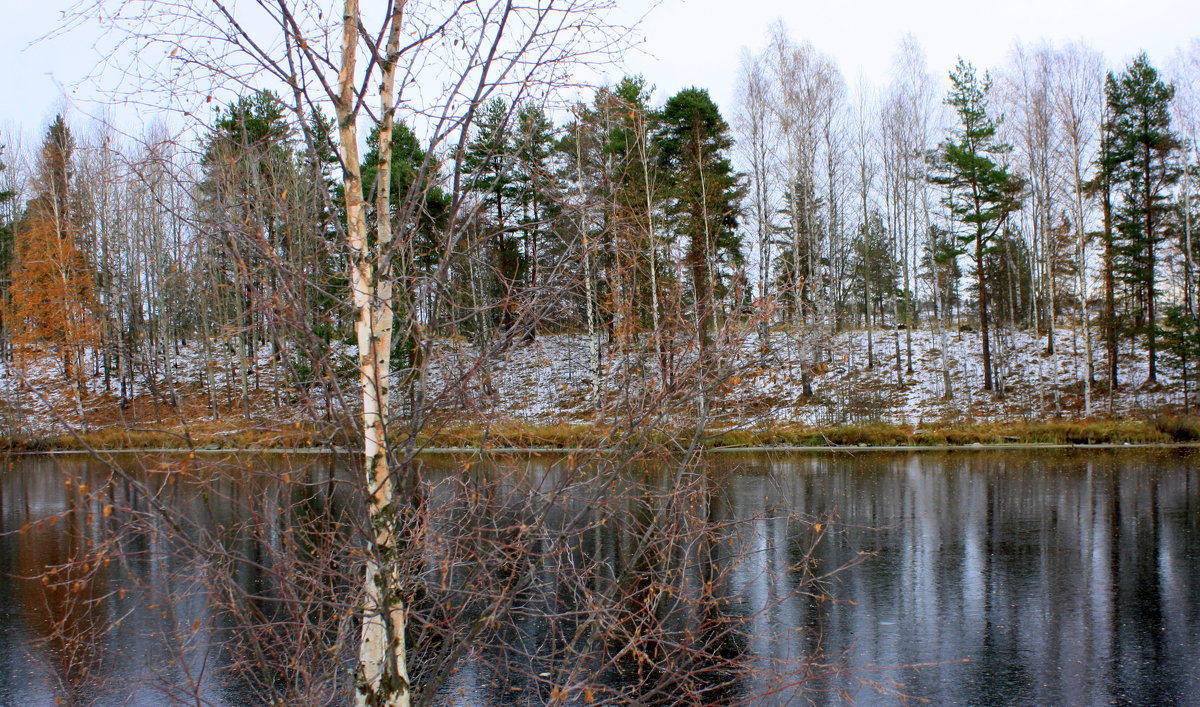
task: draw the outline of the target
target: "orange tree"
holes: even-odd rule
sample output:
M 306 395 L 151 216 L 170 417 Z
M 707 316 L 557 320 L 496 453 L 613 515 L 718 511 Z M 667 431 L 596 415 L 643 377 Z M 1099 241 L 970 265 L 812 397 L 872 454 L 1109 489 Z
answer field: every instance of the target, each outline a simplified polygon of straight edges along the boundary
M 72 163 L 73 139 L 62 117 L 58 116 L 48 130 L 40 151 L 35 184 L 35 192 L 15 233 L 13 266 L 7 317 L 15 350 L 26 356 L 44 346 L 52 348 L 61 360 L 66 379 L 82 391 L 86 347 L 96 338 L 98 327 L 94 314 L 95 303 L 92 270 L 79 243 L 82 219 L 73 184 L 74 176 Z

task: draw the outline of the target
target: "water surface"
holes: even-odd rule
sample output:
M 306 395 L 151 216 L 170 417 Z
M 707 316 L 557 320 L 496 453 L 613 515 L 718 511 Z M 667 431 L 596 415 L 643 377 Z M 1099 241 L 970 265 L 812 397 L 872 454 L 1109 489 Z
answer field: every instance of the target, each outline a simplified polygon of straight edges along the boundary
M 853 456 L 797 454 L 717 454 L 706 471 L 713 481 L 708 516 L 729 529 L 725 552 L 709 549 L 706 562 L 720 569 L 715 591 L 745 628 L 738 664 L 746 667 L 719 695 L 728 702 L 755 698 L 760 704 L 825 703 L 897 704 L 905 695 L 942 704 L 1200 704 L 1200 464 L 1185 452 L 1119 451 L 864 453 Z M 89 554 L 126 510 L 145 510 L 143 530 L 178 514 L 192 519 L 187 532 L 237 532 L 249 507 L 295 519 L 295 495 L 258 476 L 235 477 L 203 488 L 178 481 L 151 484 L 159 493 L 152 503 L 100 464 L 78 457 L 13 457 L 0 475 L 0 642 L 0 705 L 103 704 L 155 705 L 170 701 L 257 705 L 257 693 L 222 669 L 230 659 L 221 637 L 225 623 L 199 567 L 150 531 L 121 535 L 121 562 L 64 570 L 42 582 L 46 570 Z M 229 460 L 267 472 L 324 500 L 305 509 L 351 508 L 336 460 L 310 455 Z M 496 656 L 469 650 L 439 698 L 450 704 L 539 703 L 509 683 L 498 692 L 488 668 Z M 256 530 L 235 543 L 244 564 L 235 580 L 257 597 L 285 592 L 268 559 L 280 537 Z M 174 457 L 119 461 L 139 480 L 186 463 Z M 595 557 L 611 565 L 627 542 L 595 526 Z M 458 459 L 430 460 L 424 478 L 432 486 L 463 472 Z M 554 457 L 501 461 L 548 478 L 555 474 Z M 532 625 L 512 637 L 532 653 L 548 639 Z M 170 508 L 167 519 L 149 512 L 156 503 Z M 818 584 L 804 580 L 838 569 Z

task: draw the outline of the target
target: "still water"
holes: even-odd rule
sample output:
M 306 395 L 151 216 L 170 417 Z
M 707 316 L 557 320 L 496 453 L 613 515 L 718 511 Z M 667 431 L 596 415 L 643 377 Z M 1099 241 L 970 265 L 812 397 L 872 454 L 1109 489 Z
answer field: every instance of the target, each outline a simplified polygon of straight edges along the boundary
M 704 472 L 714 480 L 706 513 L 724 528 L 709 585 L 740 626 L 739 662 L 746 672 L 703 701 L 766 704 L 894 704 L 921 698 L 938 705 L 1200 704 L 1200 459 L 1183 451 L 1093 451 L 715 455 Z M 244 474 L 201 486 L 167 480 L 190 463 L 171 457 L 116 460 L 141 487 L 82 457 L 12 457 L 0 476 L 0 705 L 106 704 L 261 704 L 260 694 L 230 674 L 230 620 L 208 581 L 221 562 L 195 563 L 167 529 L 193 535 L 240 533 L 230 577 L 260 604 L 287 594 L 290 578 L 271 571 L 271 548 L 286 544 L 273 523 L 251 528 L 242 517 L 250 507 L 293 524 L 352 506 L 338 460 L 316 455 L 228 460 L 269 474 Z M 436 700 L 448 704 L 540 704 L 557 695 L 488 687 L 495 654 L 467 649 Z M 279 479 L 324 494 L 324 505 L 305 500 L 303 516 L 265 479 Z M 433 488 L 463 472 L 459 460 L 431 459 L 423 477 Z M 297 688 L 299 694 L 346 695 L 335 670 Z M 594 522 L 597 553 L 610 565 L 628 542 L 604 534 Z M 526 656 L 553 641 L 531 628 L 511 635 Z M 560 460 L 546 457 L 493 463 L 517 464 L 548 479 Z M 314 533 L 334 556 L 355 544 L 348 535 Z M 117 521 L 140 532 L 105 533 Z M 611 702 L 634 701 L 638 696 L 616 692 Z M 49 572 L 83 556 L 98 559 Z

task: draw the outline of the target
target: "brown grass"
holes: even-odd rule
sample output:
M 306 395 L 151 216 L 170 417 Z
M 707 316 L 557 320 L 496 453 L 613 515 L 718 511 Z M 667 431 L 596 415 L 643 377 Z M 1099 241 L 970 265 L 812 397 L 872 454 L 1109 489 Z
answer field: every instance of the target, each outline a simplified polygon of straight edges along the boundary
M 272 426 L 247 426 L 232 422 L 226 424 L 206 422 L 184 426 L 132 427 L 117 425 L 93 429 L 76 435 L 66 434 L 41 437 L 14 437 L 0 438 L 0 448 L 9 451 L 25 451 L 149 449 L 273 449 L 322 447 L 331 444 L 335 446 L 348 446 L 352 439 L 338 428 L 306 425 Z
M 908 426 L 884 423 L 818 428 L 789 424 L 711 431 L 702 441 L 707 449 L 793 446 L 797 447 L 895 447 L 1055 444 L 1170 444 L 1200 441 L 1200 418 L 1159 417 L 1149 421 L 1100 419 L 1077 421 L 1031 422 Z M 0 448 L 9 451 L 33 451 L 99 449 L 280 449 L 354 446 L 355 442 L 342 428 L 297 424 L 282 426 L 250 425 L 245 420 L 232 419 L 174 427 L 128 427 L 117 425 L 95 429 L 77 436 L 62 435 L 33 438 L 0 438 Z M 492 449 L 517 448 L 555 449 L 607 447 L 613 443 L 617 431 L 606 425 L 579 423 L 539 424 L 506 421 L 490 425 L 464 424 L 443 427 L 417 438 L 422 447 Z M 680 429 L 674 433 L 657 433 L 649 438 L 650 443 L 674 440 L 685 447 L 692 439 L 692 430 Z

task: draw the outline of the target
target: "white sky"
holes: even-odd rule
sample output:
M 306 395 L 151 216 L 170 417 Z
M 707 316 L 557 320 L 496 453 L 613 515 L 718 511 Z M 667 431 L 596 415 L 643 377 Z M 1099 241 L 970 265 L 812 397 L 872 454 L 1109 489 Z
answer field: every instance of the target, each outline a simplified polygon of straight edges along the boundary
M 783 0 L 664 0 L 651 10 L 640 28 L 646 40 L 627 60 L 625 70 L 643 75 L 657 88 L 655 99 L 660 102 L 679 89 L 694 85 L 709 89 L 727 117 L 732 114 L 733 89 L 741 47 L 762 48 L 770 22 L 782 18 L 796 41 L 806 40 L 838 62 L 851 88 L 861 75 L 881 86 L 889 78 L 891 57 L 901 36 L 910 31 L 926 51 L 933 74 L 943 78 L 960 54 L 982 68 L 999 66 L 1015 41 L 1083 41 L 1102 52 L 1116 68 L 1142 49 L 1158 67 L 1200 33 L 1200 5 L 1194 0 L 1020 0 L 981 2 L 974 0 L 881 0 L 802 2 Z M 68 110 L 77 120 L 100 109 L 91 100 L 103 97 L 102 87 L 78 83 L 97 62 L 90 27 L 28 47 L 33 40 L 49 31 L 74 0 L 0 0 L 0 142 L 16 130 L 35 140 L 68 95 L 79 102 Z M 623 0 L 622 14 L 638 16 L 650 6 L 647 1 Z

